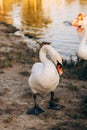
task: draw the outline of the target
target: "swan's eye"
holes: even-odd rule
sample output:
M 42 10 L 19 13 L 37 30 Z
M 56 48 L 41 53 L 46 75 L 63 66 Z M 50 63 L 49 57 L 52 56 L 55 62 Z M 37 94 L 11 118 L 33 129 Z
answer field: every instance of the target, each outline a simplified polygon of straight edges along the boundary
M 51 60 L 51 56 L 48 54 L 45 56 L 50 60 Z

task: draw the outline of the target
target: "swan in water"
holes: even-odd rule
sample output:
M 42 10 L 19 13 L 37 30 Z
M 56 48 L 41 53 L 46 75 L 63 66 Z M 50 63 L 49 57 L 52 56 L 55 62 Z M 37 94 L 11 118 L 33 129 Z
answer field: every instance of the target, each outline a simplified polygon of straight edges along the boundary
M 62 105 L 58 105 L 53 102 L 54 92 L 56 88 L 59 83 L 60 76 L 61 76 L 63 72 L 62 69 L 62 58 L 60 54 L 52 47 L 49 45 L 44 45 L 40 50 L 39 54 L 40 60 L 42 62 L 35 63 L 32 68 L 31 74 L 28 80 L 30 88 L 31 88 L 33 94 L 34 102 L 34 107 L 30 110 L 27 111 L 27 114 L 39 115 L 41 113 L 45 111 L 41 108 L 39 106 L 37 103 L 37 94 L 45 93 L 49 93 L 50 91 L 51 95 L 51 98 L 49 102 L 48 109 L 52 109 L 57 110 L 61 109 L 63 107 Z
M 83 14 L 85 13 L 79 13 L 76 19 L 73 21 L 71 23 L 72 26 L 76 26 L 78 31 L 79 32 L 83 31 L 82 30 L 80 26 L 84 23 L 82 22 L 87 23 L 87 16 L 85 15 Z
M 87 37 L 87 23 L 85 22 L 83 22 L 81 26 L 84 30 L 83 31 L 83 37 L 79 47 L 77 51 L 77 56 L 82 59 L 85 60 L 87 60 L 87 47 L 86 43 Z
M 86 16 L 85 17 L 83 13 L 79 13 L 77 17 L 73 22 L 72 20 L 72 25 L 75 26 L 79 27 L 81 23 L 82 23 Z

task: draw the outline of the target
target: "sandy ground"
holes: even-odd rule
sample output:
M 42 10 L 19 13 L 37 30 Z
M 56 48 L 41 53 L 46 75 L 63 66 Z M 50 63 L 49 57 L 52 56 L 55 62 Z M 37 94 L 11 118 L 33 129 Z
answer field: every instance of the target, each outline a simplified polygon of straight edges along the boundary
M 67 79 L 62 76 L 60 81 L 60 85 L 57 88 L 55 94 L 55 102 L 56 102 L 64 106 L 64 108 L 63 109 L 58 111 L 52 110 L 47 109 L 47 105 L 50 98 L 50 94 L 46 95 L 38 95 L 38 102 L 41 107 L 46 111 L 38 116 L 32 115 L 28 115 L 26 114 L 27 110 L 32 108 L 33 106 L 33 101 L 31 89 L 29 88 L 28 81 L 32 65 L 39 58 L 34 58 L 39 56 L 31 55 L 31 53 L 29 59 L 25 58 L 26 56 L 25 52 L 22 52 L 26 50 L 26 47 L 20 45 L 19 43 L 22 43 L 23 39 L 20 37 L 13 36 L 9 35 L 9 31 L 5 31 L 9 28 L 1 23 L 0 29 L 1 33 L 0 40 L 0 48 L 1 46 L 0 53 L 0 62 L 2 63 L 0 69 L 0 130 L 87 130 L 87 113 L 82 112 L 82 103 L 83 99 L 87 96 L 87 81 L 83 81 Z M 18 50 L 17 52 L 19 46 L 19 50 L 20 54 L 23 54 L 20 59 L 16 60 L 17 57 L 19 55 Z M 10 61 L 9 59 L 10 64 L 5 64 L 5 62 L 7 63 L 9 57 L 10 57 Z M 26 62 L 26 61 L 30 59 L 30 62 Z M 15 59 L 15 60 L 12 60 L 11 57 Z M 6 51 L 8 47 L 8 52 L 6 52 Z M 14 54 L 15 54 L 15 58 L 14 58 Z M 30 49 L 29 52 L 31 52 Z M 26 59 L 25 61 L 23 60 Z

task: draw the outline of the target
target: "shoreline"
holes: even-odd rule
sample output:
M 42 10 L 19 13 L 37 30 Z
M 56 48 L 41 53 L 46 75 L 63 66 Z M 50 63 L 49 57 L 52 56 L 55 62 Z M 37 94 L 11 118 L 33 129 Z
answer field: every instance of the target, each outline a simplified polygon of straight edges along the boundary
M 44 95 L 38 97 L 38 102 L 40 105 L 45 111 L 44 113 L 38 116 L 30 115 L 26 114 L 27 110 L 32 108 L 33 106 L 33 101 L 31 89 L 30 89 L 28 84 L 28 80 L 31 70 L 32 64 L 38 61 L 38 51 L 36 52 L 31 49 L 28 48 L 26 43 L 22 40 L 25 40 L 20 36 L 16 36 L 12 33 L 10 36 L 9 32 L 13 31 L 11 26 L 11 30 L 10 30 L 10 26 L 6 26 L 5 24 L 0 24 L 0 77 L 0 129 L 3 130 L 54 130 L 64 130 L 86 130 L 87 128 L 87 81 L 85 73 L 86 75 L 87 62 L 84 63 L 80 61 L 77 64 L 72 61 L 69 63 L 66 61 L 64 61 L 64 75 L 65 76 L 61 77 L 60 83 L 55 93 L 55 102 L 56 102 L 66 107 L 63 109 L 59 111 L 55 111 L 47 109 L 47 105 L 50 97 L 50 94 L 47 95 L 43 94 Z M 85 82 L 82 78 L 81 81 L 78 76 L 81 76 L 79 75 L 85 76 Z M 84 73 L 82 73 L 82 70 L 84 70 Z M 8 31 L 9 28 L 10 31 Z M 14 31 L 15 33 L 15 28 Z
M 33 48 L 30 47 L 30 49 L 27 43 L 23 37 L 19 35 L 17 35 L 13 34 L 17 31 L 19 30 L 17 29 L 11 25 L 6 24 L 1 22 L 0 25 L 0 68 L 3 68 L 12 66 L 12 64 L 19 62 L 29 62 L 29 59 L 30 61 L 31 62 L 32 62 L 32 58 L 31 61 L 30 58 L 31 57 L 32 57 L 36 56 L 37 52 L 34 51 Z

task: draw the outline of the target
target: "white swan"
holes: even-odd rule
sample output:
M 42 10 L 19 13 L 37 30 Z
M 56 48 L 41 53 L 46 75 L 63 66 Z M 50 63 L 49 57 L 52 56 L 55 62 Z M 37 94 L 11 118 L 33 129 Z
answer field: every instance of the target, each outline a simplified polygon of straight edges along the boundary
M 33 114 L 37 115 L 45 111 L 41 109 L 38 105 L 36 101 L 37 94 L 40 93 L 47 93 L 51 92 L 51 98 L 48 108 L 51 109 L 55 109 L 57 110 L 62 108 L 61 104 L 60 106 L 59 106 L 53 102 L 54 92 L 56 88 L 59 83 L 60 76 L 62 73 L 62 58 L 60 54 L 52 47 L 49 45 L 44 45 L 40 50 L 40 51 L 39 55 L 40 59 L 41 62 L 36 63 L 33 65 L 31 74 L 28 81 L 29 82 L 29 86 L 30 86 L 33 93 L 34 101 L 35 105 L 34 103 L 34 108 L 32 110 L 28 110 L 27 114 Z
M 86 43 L 87 37 L 87 23 L 84 23 L 81 25 L 84 30 L 83 31 L 83 37 L 79 47 L 77 51 L 77 56 L 82 59 L 85 60 L 87 60 L 87 47 Z

